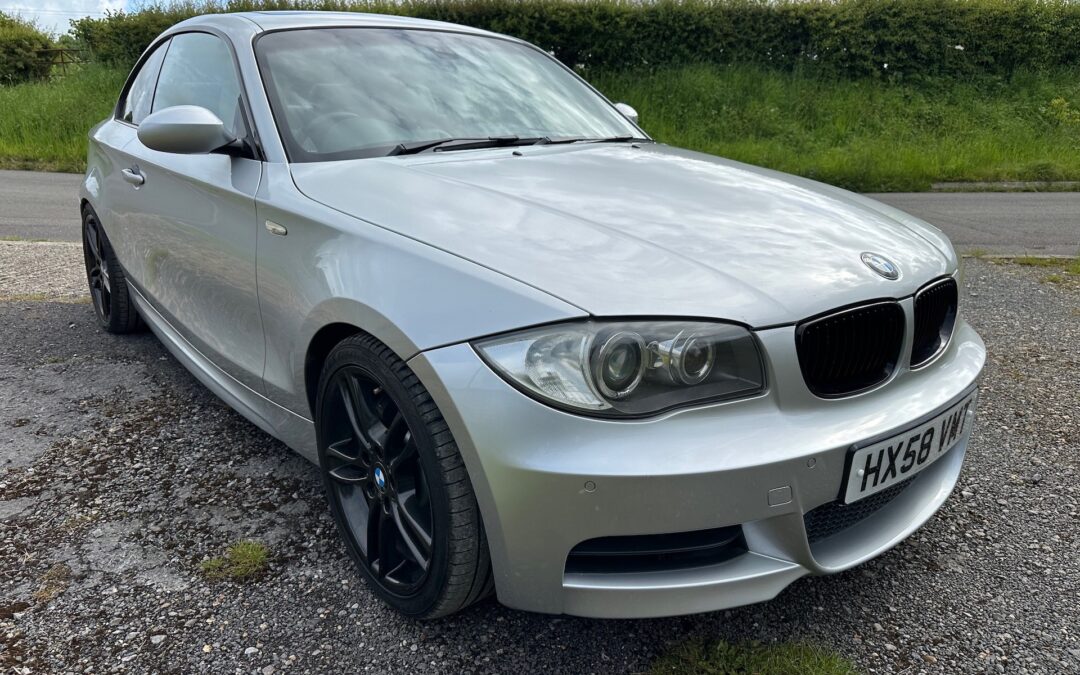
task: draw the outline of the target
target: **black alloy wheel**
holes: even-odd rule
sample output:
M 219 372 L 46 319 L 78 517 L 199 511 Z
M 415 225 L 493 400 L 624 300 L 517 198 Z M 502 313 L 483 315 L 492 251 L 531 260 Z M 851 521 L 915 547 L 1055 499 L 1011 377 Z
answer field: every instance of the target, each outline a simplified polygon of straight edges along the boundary
M 88 281 L 93 306 L 101 320 L 107 324 L 111 311 L 111 293 L 108 266 L 104 256 L 104 249 L 103 238 L 97 218 L 91 215 L 84 218 L 83 229 L 84 253 Z
M 140 319 L 130 297 L 127 279 L 113 251 L 98 217 L 90 207 L 86 206 L 83 210 L 82 242 L 87 279 L 93 307 L 98 321 L 108 332 L 120 334 L 133 332 L 141 327 Z
M 316 405 L 316 421 L 320 464 L 331 512 L 352 557 L 378 596 L 403 613 L 414 618 L 433 618 L 457 611 L 486 595 L 491 589 L 490 561 L 478 507 L 462 460 L 444 420 L 428 393 L 408 367 L 390 349 L 370 336 L 358 335 L 344 340 L 331 352 L 323 368 Z
M 365 564 L 383 587 L 399 595 L 409 595 L 422 583 L 431 564 L 433 523 L 429 489 L 420 466 L 415 439 L 397 405 L 370 373 L 357 366 L 346 366 L 335 372 L 329 386 L 323 412 L 329 414 L 326 439 L 327 470 L 341 504 L 345 519 L 356 536 Z

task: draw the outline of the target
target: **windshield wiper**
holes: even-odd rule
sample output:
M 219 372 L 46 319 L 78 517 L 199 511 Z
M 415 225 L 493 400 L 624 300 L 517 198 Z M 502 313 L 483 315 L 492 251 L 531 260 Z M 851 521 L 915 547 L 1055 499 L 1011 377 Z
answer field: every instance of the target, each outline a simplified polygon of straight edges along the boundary
M 402 143 L 397 145 L 389 152 L 388 156 L 415 154 L 427 151 L 443 151 L 529 145 L 533 145 L 545 141 L 545 137 L 521 137 L 514 135 L 470 138 L 450 138 Z
M 401 143 L 393 147 L 387 154 L 387 156 L 392 156 L 410 154 L 415 154 L 455 140 L 451 138 L 444 138 L 442 139 L 430 140 Z
M 649 139 L 636 137 L 629 135 L 619 135 L 621 136 L 603 137 L 588 137 L 582 136 L 560 137 L 547 137 L 541 140 L 536 144 L 559 144 L 584 143 L 604 143 L 627 142 L 633 141 L 638 142 L 642 141 L 649 142 Z
M 444 151 L 516 146 L 585 143 L 611 143 L 636 141 L 652 142 L 648 139 L 626 135 L 607 137 L 588 137 L 584 136 L 556 137 L 545 136 L 537 137 L 522 137 L 515 135 L 498 136 L 436 139 L 401 143 L 393 147 L 386 155 L 391 156 L 417 154 L 428 151 Z

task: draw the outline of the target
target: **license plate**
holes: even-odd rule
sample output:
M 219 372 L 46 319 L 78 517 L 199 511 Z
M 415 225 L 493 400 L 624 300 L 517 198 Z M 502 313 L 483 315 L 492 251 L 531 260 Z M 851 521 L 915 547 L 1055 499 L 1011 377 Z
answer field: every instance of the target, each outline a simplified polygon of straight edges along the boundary
M 909 478 L 932 464 L 960 441 L 964 433 L 969 415 L 974 409 L 977 392 L 973 391 L 961 401 L 925 423 L 885 440 L 862 447 L 856 446 L 851 455 L 843 503 L 851 503 L 879 492 Z

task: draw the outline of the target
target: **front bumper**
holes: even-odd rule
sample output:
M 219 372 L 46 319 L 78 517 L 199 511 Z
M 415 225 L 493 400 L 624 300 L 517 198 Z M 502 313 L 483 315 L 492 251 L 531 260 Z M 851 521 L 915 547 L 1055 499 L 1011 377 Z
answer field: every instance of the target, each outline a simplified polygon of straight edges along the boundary
M 854 526 L 812 545 L 804 527 L 804 513 L 836 499 L 842 487 L 846 454 L 851 444 L 903 430 L 951 405 L 973 388 L 985 361 L 985 345 L 967 324 L 959 321 L 948 349 L 930 366 L 912 372 L 902 368 L 880 389 L 841 400 L 816 399 L 804 386 L 794 351 L 793 326 L 757 331 L 765 356 L 770 389 L 757 398 L 679 411 L 648 420 L 616 421 L 581 417 L 553 409 L 523 395 L 490 370 L 467 343 L 421 353 L 409 363 L 431 393 L 452 430 L 469 472 L 486 526 L 499 600 L 508 606 L 532 611 L 600 617 L 653 617 L 707 611 L 767 600 L 802 575 L 833 573 L 861 563 L 893 547 L 925 522 L 949 496 L 959 475 L 972 425 L 967 423 L 964 438 L 948 454 L 920 473 L 896 498 Z M 618 573 L 566 572 L 567 556 L 577 544 L 593 538 L 695 531 L 741 524 L 747 551 L 717 564 L 679 569 Z

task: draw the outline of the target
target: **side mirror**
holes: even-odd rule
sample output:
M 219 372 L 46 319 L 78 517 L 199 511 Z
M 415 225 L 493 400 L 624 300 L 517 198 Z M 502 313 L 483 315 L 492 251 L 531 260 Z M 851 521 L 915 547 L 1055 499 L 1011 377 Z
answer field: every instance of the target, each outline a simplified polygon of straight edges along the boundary
M 234 139 L 225 129 L 223 122 L 212 112 L 199 106 L 182 105 L 166 108 L 153 113 L 142 120 L 137 131 L 138 139 L 148 148 L 163 152 L 186 154 L 206 154 L 231 143 Z
M 639 116 L 637 111 L 631 106 L 625 103 L 619 102 L 614 106 L 618 111 L 620 113 L 635 125 L 639 125 Z

